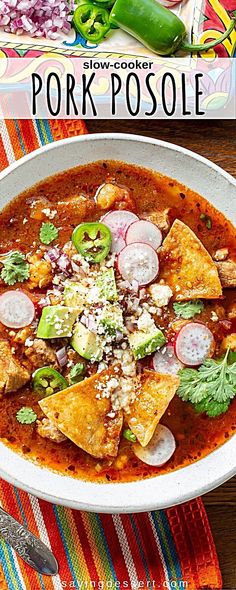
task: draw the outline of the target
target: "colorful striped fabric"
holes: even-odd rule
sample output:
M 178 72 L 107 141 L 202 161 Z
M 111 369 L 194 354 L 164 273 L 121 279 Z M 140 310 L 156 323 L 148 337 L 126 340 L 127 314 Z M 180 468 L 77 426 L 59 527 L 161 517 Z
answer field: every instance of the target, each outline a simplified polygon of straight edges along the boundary
M 200 499 L 163 511 L 157 511 L 135 515 L 106 515 L 85 513 L 50 504 L 15 488 L 4 481 L 0 481 L 0 495 L 2 506 L 21 522 L 25 524 L 53 550 L 59 562 L 59 574 L 53 578 L 38 575 L 15 554 L 8 545 L 0 541 L 0 590 L 27 590 L 100 589 L 121 589 L 136 590 L 143 588 L 189 590 L 222 589 L 222 582 L 215 547 L 205 510 Z M 0 169 L 43 144 L 66 137 L 86 133 L 86 127 L 82 121 L 6 121 L 0 123 Z
M 21 157 L 45 144 L 67 137 L 84 134 L 87 132 L 86 127 L 83 121 L 65 120 L 56 121 L 38 120 L 31 121 L 27 120 L 6 120 L 0 122 L 0 171 L 13 162 Z

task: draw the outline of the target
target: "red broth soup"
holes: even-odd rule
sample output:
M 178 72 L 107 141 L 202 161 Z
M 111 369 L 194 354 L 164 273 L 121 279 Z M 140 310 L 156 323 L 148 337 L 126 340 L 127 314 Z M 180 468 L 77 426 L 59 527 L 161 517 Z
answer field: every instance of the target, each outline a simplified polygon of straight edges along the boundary
M 233 435 L 236 427 L 236 232 L 232 224 L 205 199 L 175 180 L 142 168 L 116 161 L 101 161 L 75 168 L 47 179 L 18 196 L 1 212 L 0 353 L 0 436 L 2 441 L 16 451 L 50 469 L 85 480 L 101 482 L 124 482 L 151 477 L 183 467 L 206 456 Z

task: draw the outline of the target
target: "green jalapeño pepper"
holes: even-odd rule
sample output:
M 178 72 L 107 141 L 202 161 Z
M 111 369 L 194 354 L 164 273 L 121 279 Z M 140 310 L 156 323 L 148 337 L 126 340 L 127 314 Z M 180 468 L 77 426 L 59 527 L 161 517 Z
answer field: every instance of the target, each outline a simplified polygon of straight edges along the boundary
M 111 233 L 108 227 L 102 223 L 96 222 L 92 222 L 90 223 L 83 223 L 77 226 L 74 230 L 72 236 L 72 241 L 75 247 L 80 254 L 89 262 L 94 263 L 98 263 L 104 260 L 110 251 L 111 245 L 112 240 Z
M 196 45 L 185 42 L 187 32 L 184 23 L 172 12 L 160 4 L 155 0 L 116 0 L 110 15 L 110 23 L 116 25 L 134 37 L 152 51 L 160 55 L 168 56 L 180 50 L 187 52 L 199 52 L 208 50 L 223 42 L 231 33 L 235 26 L 235 19 L 231 21 L 228 29 L 216 40 L 204 44 Z
M 101 5 L 104 7 L 109 8 L 111 8 L 114 4 L 115 0 L 94 0 L 96 4 Z
M 75 11 L 73 17 L 73 24 L 76 31 L 80 33 L 85 39 L 93 43 L 98 43 L 102 41 L 110 28 L 109 17 L 109 12 L 105 8 L 91 4 L 92 3 L 86 3 L 78 6 Z
M 106 8 L 109 12 L 113 5 L 115 1 L 116 0 L 75 0 L 75 3 L 77 7 L 82 5 L 87 4 L 99 7 Z
M 92 5 L 94 5 L 94 1 L 92 0 L 75 0 L 75 3 L 77 7 L 83 5 L 87 4 Z
M 68 387 L 68 383 L 64 377 L 56 370 L 50 367 L 44 367 L 36 370 L 33 375 L 33 379 L 32 383 L 34 391 L 44 396 L 45 397 L 58 392 Z

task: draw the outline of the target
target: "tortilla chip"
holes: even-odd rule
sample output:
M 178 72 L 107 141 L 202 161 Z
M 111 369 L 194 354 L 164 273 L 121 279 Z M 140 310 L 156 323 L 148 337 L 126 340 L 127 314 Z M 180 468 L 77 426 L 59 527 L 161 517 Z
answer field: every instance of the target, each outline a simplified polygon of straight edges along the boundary
M 119 411 L 113 416 L 110 399 L 102 396 L 107 389 L 107 382 L 113 377 L 117 375 L 113 368 L 94 375 L 81 382 L 43 399 L 39 403 L 40 407 L 46 415 L 63 434 L 71 440 L 79 447 L 91 455 L 98 458 L 116 457 L 118 452 L 118 448 L 123 421 L 123 414 Z M 112 411 L 111 418 L 108 414 Z
M 158 423 L 165 412 L 170 402 L 174 396 L 179 385 L 179 378 L 173 375 L 161 374 L 148 370 L 144 370 L 142 378 L 140 393 L 130 408 L 130 413 L 126 413 L 125 417 L 131 430 L 136 436 L 141 446 L 145 447 L 151 439 Z
M 176 219 L 163 243 L 160 254 L 160 271 L 159 280 L 163 279 L 166 284 L 172 289 L 173 295 L 173 301 L 190 300 L 194 298 L 214 299 L 222 296 L 222 288 L 217 269 L 210 255 L 203 245 L 191 229 L 178 219 Z

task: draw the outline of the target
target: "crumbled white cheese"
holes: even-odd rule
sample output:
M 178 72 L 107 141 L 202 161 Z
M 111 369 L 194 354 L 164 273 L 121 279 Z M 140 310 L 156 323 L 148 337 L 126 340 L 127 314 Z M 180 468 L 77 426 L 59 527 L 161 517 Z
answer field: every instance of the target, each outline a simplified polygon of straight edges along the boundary
M 35 341 L 29 338 L 28 337 L 25 341 L 25 345 L 26 347 L 30 347 L 33 346 L 34 342 Z
M 218 316 L 215 311 L 211 311 L 211 319 L 213 322 L 217 322 L 219 320 Z
M 114 349 L 113 352 L 114 357 L 119 360 L 123 357 L 122 356 L 123 353 L 121 349 Z
M 101 382 L 96 384 L 95 387 L 100 393 L 96 394 L 95 398 L 99 399 L 102 399 L 107 398 L 107 399 L 111 398 L 113 391 L 117 389 L 119 386 L 119 380 L 115 377 L 113 377 L 109 379 L 105 379 L 105 382 Z
M 124 350 L 122 356 L 121 362 L 121 366 L 122 372 L 124 376 L 132 377 L 136 376 L 136 364 L 133 357 L 131 350 Z
M 149 306 L 148 310 L 150 314 L 156 314 L 156 310 L 157 311 L 155 306 Z
M 153 330 L 151 329 L 155 328 L 155 323 L 149 312 L 145 311 L 143 311 L 139 318 L 137 322 L 137 325 L 139 330 L 147 332 Z
M 95 284 L 88 292 L 87 295 L 87 301 L 89 304 L 98 303 L 101 299 L 101 295 L 99 289 Z
M 104 271 L 108 268 L 114 267 L 115 262 L 116 258 L 116 254 L 114 253 L 110 255 L 103 261 L 103 262 L 100 267 L 101 272 L 102 271 Z
M 107 417 L 112 419 L 115 418 L 116 414 L 116 412 L 114 411 L 110 411 L 107 415 Z
M 107 369 L 108 367 L 107 363 L 103 361 L 101 361 L 98 365 L 97 371 L 98 373 L 102 372 L 102 371 Z
M 132 313 L 141 311 L 140 303 L 139 298 L 135 297 L 134 298 L 130 296 L 128 297 L 127 298 L 127 310 L 132 312 L 134 312 Z
M 81 267 L 81 269 L 84 273 L 85 274 L 90 274 L 91 271 L 89 263 L 78 253 L 74 254 L 73 254 L 71 258 L 72 260 L 73 261 Z
M 214 260 L 218 261 L 222 261 L 226 259 L 228 256 L 228 252 L 229 254 L 228 248 L 225 247 L 225 248 L 218 249 L 215 253 L 214 257 L 213 255 Z
M 114 377 L 113 377 L 108 381 L 107 386 L 109 390 L 115 390 L 113 389 L 117 389 L 115 388 L 119 386 L 119 381 Z
M 111 398 L 111 402 L 113 410 L 117 411 L 118 410 L 123 409 L 127 412 L 129 412 L 130 405 L 134 402 L 136 395 L 136 391 L 137 387 L 135 378 L 127 377 L 120 377 L 119 383 L 119 387 L 112 393 Z
M 152 298 L 154 302 L 158 307 L 162 307 L 167 306 L 173 294 L 173 293 L 169 286 L 168 285 L 154 284 L 149 287 L 149 291 Z
M 54 219 L 55 215 L 56 217 L 57 211 L 58 210 L 52 210 L 49 208 L 44 208 L 46 209 L 42 209 L 42 213 L 43 213 L 50 219 Z

